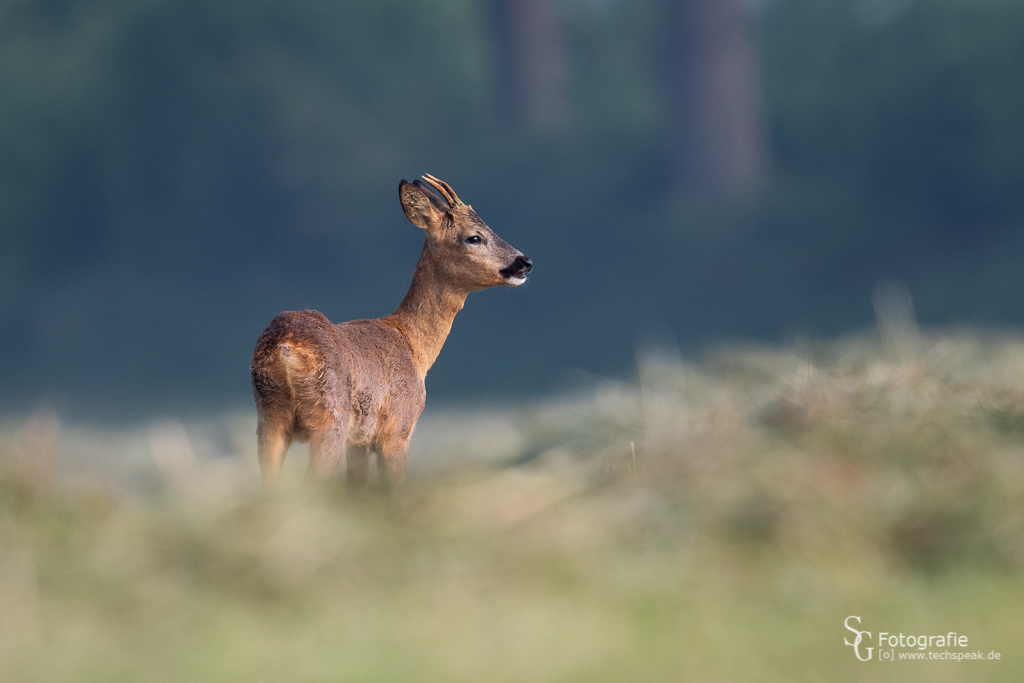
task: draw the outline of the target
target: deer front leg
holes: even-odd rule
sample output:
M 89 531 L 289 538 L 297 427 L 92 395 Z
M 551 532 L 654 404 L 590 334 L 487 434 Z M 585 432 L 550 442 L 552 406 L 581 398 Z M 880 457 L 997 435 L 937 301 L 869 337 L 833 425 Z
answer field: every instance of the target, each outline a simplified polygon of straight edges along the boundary
M 393 491 L 403 486 L 409 440 L 409 435 L 404 437 L 396 436 L 381 444 L 378 453 L 378 467 L 383 475 L 386 486 Z

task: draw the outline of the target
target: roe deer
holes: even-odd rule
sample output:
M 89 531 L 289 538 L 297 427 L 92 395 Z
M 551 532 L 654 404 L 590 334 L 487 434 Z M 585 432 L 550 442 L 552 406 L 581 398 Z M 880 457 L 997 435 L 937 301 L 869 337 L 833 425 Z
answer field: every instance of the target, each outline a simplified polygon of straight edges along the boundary
M 320 311 L 281 312 L 259 337 L 250 366 L 258 416 L 258 458 L 265 482 L 277 476 L 292 440 L 310 442 L 309 477 L 325 477 L 337 473 L 346 462 L 348 485 L 358 487 L 366 483 L 370 453 L 374 452 L 389 487 L 403 483 L 407 450 L 412 431 L 425 405 L 425 377 L 440 351 L 469 292 L 499 285 L 518 286 L 526 281 L 526 274 L 532 270 L 532 261 L 500 238 L 455 193 L 449 185 L 428 174 L 422 178 L 441 193 L 443 200 L 418 180 L 412 183 L 402 180 L 399 187 L 400 202 L 409 221 L 425 231 L 426 240 L 407 294 L 395 313 L 375 320 L 357 320 L 333 325 Z

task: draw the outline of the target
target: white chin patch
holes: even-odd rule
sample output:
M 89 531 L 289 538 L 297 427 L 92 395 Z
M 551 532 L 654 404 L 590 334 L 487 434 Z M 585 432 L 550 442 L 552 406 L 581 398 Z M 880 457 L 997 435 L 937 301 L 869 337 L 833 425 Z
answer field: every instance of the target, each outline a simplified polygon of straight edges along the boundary
M 527 279 L 525 275 L 523 276 L 509 276 L 505 277 L 505 282 L 510 285 L 514 286 L 518 286 L 524 283 Z

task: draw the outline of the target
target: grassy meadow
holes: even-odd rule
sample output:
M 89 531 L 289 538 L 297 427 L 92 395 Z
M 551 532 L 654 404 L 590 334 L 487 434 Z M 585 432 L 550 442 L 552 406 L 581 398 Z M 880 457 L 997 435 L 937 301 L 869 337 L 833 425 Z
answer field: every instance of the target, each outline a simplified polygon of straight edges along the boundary
M 280 486 L 263 492 L 255 462 L 254 415 L 248 412 L 114 429 L 64 423 L 50 414 L 7 419 L 0 433 L 0 681 L 438 681 L 1017 681 L 1024 674 L 1024 337 L 1011 334 L 954 333 L 935 335 L 882 325 L 882 335 L 786 346 L 726 346 L 692 361 L 670 351 L 642 353 L 634 382 L 596 382 L 593 389 L 517 407 L 428 408 L 413 438 L 408 485 L 394 500 L 374 491 L 351 495 L 341 485 L 304 486 L 305 452 L 293 447 Z M 857 614 L 863 631 L 968 635 L 971 651 L 1000 652 L 1000 661 L 857 661 L 843 619 Z

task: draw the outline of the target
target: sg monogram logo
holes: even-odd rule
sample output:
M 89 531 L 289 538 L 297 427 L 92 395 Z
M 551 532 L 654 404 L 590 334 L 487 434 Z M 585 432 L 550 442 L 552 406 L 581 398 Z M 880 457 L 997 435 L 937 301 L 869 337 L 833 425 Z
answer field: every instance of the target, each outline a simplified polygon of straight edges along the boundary
M 852 627 L 848 622 L 852 619 L 856 619 L 859 625 L 861 621 L 861 617 L 850 615 L 844 621 L 844 626 L 850 631 L 856 635 L 855 639 L 852 643 L 844 637 L 844 643 L 848 646 L 853 646 L 857 659 L 861 661 L 869 661 L 872 656 L 873 647 L 866 647 L 867 656 L 862 658 L 859 645 L 862 643 L 862 637 L 866 634 L 869 639 L 873 636 L 870 631 L 861 631 Z

